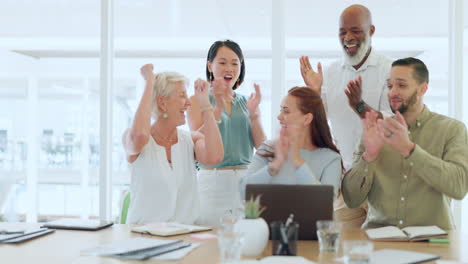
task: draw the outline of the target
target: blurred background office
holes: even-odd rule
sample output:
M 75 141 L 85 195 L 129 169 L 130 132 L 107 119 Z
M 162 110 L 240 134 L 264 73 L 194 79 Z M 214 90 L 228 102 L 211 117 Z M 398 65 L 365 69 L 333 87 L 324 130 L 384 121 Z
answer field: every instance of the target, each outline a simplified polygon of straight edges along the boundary
M 363 4 L 371 10 L 376 31 L 372 41 L 375 49 L 392 58 L 412 56 L 420 58 L 428 65 L 430 72 L 430 88 L 425 98 L 430 110 L 468 121 L 467 75 L 463 77 L 456 69 L 468 69 L 468 0 L 389 0 L 385 1 L 311 0 L 239 0 L 235 2 L 223 0 L 114 0 L 107 13 L 103 12 L 100 0 L 2 0 L 0 4 L 0 182 L 2 186 L 0 198 L 0 215 L 4 221 L 42 221 L 62 217 L 96 218 L 102 215 L 102 210 L 109 212 L 112 219 L 119 215 L 121 194 L 128 189 L 130 180 L 121 141 L 122 132 L 129 126 L 143 89 L 143 81 L 139 74 L 139 67 L 145 63 L 154 63 L 156 71 L 165 70 L 179 71 L 193 80 L 204 75 L 207 48 L 215 40 L 228 38 L 237 41 L 245 52 L 247 72 L 246 81 L 239 91 L 244 94 L 251 94 L 254 82 L 261 84 L 263 95 L 261 107 L 263 125 L 269 138 L 276 135 L 275 119 L 279 109 L 279 98 L 292 86 L 302 84 L 298 60 L 300 55 L 308 55 L 314 65 L 319 61 L 326 65 L 343 54 L 338 39 L 338 18 L 344 8 L 355 3 Z M 114 50 L 113 56 L 106 61 L 112 63 L 113 74 L 108 92 L 102 93 L 102 78 L 108 78 L 110 73 L 102 70 L 101 55 L 108 51 L 101 44 L 104 35 L 109 36 Z M 468 232 L 468 197 L 462 203 L 454 204 L 454 212 L 464 232 Z M 110 161 L 110 184 L 99 187 L 103 156 Z M 102 128 L 106 126 L 111 137 L 110 146 L 102 151 L 100 137 Z M 111 96 L 111 108 L 102 108 L 102 96 Z M 110 15 L 110 30 L 101 30 L 105 16 Z M 109 193 L 109 200 L 102 200 L 102 192 Z

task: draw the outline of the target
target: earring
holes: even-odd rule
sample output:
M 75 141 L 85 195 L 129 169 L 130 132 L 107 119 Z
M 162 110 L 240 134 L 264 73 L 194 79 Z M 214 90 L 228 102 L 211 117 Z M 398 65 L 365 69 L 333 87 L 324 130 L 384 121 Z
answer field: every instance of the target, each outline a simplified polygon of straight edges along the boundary
M 214 80 L 214 77 L 212 72 L 210 72 L 209 75 L 209 80 L 212 81 Z
M 236 90 L 240 85 L 240 79 L 237 79 L 236 84 Z
M 167 113 L 163 113 L 163 118 L 166 119 L 168 118 L 168 114 Z

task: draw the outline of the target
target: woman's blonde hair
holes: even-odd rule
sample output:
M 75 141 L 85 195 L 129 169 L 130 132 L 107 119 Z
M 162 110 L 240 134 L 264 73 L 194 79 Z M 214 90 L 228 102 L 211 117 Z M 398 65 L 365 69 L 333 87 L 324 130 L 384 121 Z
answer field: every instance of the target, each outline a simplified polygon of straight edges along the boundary
M 188 78 L 183 75 L 176 72 L 162 72 L 155 75 L 155 78 L 153 88 L 152 108 L 151 115 L 154 120 L 157 120 L 160 113 L 157 103 L 157 97 L 160 96 L 164 97 L 168 97 L 172 94 L 178 82 L 182 82 L 184 86 L 187 86 L 189 82 Z

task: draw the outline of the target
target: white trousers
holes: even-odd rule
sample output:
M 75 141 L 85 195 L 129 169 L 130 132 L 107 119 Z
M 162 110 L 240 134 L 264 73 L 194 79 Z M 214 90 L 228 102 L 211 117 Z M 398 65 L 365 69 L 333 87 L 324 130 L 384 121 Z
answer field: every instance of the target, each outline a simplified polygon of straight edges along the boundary
M 243 213 L 243 204 L 240 195 L 240 181 L 248 169 L 220 170 L 212 169 L 214 170 L 201 170 L 197 173 L 198 178 L 200 198 L 200 214 L 198 223 L 203 225 L 218 226 L 220 225 L 222 216 L 229 213 Z

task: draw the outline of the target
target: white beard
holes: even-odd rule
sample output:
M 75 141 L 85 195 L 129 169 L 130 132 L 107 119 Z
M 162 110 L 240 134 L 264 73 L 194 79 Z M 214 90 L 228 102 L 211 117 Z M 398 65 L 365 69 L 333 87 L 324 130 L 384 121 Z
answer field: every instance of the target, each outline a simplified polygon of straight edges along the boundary
M 344 52 L 345 58 L 346 63 L 352 66 L 359 65 L 364 58 L 369 50 L 371 46 L 371 38 L 369 34 L 367 34 L 366 37 L 363 42 L 361 42 L 358 52 L 353 56 L 349 56 L 346 52 Z

